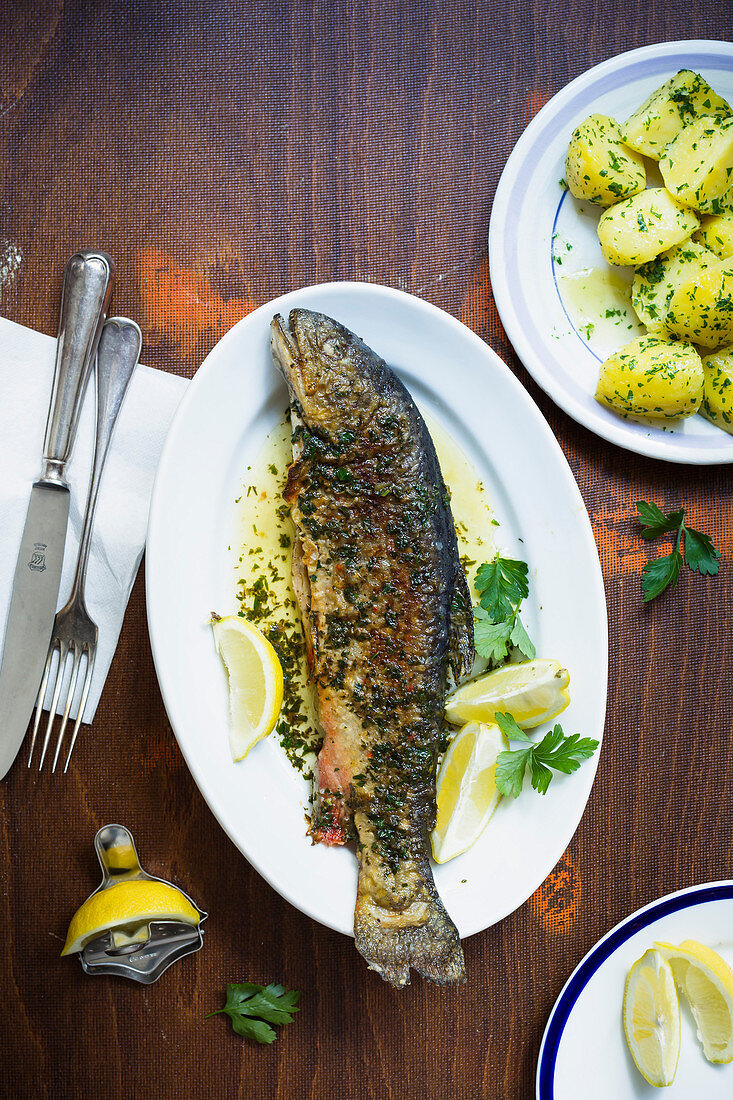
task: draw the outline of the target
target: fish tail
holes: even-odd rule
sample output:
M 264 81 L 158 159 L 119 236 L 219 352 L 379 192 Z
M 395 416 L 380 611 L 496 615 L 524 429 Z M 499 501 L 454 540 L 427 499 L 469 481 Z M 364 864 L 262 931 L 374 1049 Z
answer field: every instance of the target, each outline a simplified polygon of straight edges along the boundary
M 464 958 L 459 936 L 432 883 L 425 882 L 422 899 L 412 902 L 406 910 L 398 911 L 380 905 L 368 888 L 364 889 L 364 879 L 370 876 L 361 866 L 354 927 L 356 947 L 370 968 L 378 972 L 385 981 L 398 988 L 410 983 L 410 968 L 425 978 L 440 985 L 465 983 L 466 978 Z

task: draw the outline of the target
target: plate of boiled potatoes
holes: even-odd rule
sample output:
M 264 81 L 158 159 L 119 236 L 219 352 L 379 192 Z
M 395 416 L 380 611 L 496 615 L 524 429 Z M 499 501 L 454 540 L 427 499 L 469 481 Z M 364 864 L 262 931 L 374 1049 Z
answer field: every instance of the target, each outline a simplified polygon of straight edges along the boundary
M 631 451 L 669 461 L 700 464 L 733 462 L 733 45 L 722 41 L 691 41 L 659 44 L 627 52 L 598 65 L 570 83 L 543 107 L 519 140 L 502 173 L 492 209 L 489 240 L 491 282 L 500 317 L 515 350 L 539 385 L 573 418 L 601 436 Z

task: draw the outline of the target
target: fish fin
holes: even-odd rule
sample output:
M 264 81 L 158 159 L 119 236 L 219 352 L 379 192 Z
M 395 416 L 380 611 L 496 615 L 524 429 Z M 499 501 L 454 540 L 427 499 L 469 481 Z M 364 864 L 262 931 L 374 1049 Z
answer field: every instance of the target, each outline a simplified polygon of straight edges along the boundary
M 473 612 L 468 584 L 463 570 L 459 569 L 456 574 L 450 612 L 449 660 L 452 674 L 456 684 L 463 677 L 469 674 L 473 665 L 475 656 Z
M 422 897 L 401 912 L 381 906 L 372 893 L 362 887 L 364 877 L 369 879 L 369 872 L 364 872 L 361 864 L 354 925 L 356 947 L 371 969 L 376 970 L 386 982 L 397 988 L 410 984 L 410 968 L 425 978 L 439 985 L 460 984 L 466 981 L 465 962 L 458 932 L 443 905 L 432 882 L 424 881 Z

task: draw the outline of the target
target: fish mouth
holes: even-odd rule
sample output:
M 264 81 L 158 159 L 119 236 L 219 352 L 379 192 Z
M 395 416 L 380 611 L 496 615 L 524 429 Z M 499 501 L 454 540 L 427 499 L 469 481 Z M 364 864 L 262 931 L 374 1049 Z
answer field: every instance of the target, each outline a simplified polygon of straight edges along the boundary
M 293 398 L 297 398 L 300 390 L 300 403 L 301 409 L 303 396 L 302 387 L 302 373 L 298 368 L 300 358 L 300 352 L 296 334 L 289 328 L 289 323 L 293 316 L 292 311 L 287 323 L 279 313 L 271 321 L 271 345 L 273 360 L 284 379 L 288 388 L 292 402 Z

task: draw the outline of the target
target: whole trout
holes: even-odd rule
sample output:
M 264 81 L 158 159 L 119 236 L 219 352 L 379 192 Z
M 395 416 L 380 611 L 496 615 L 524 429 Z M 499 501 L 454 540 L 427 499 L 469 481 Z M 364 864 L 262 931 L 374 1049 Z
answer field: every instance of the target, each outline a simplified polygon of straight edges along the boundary
M 273 358 L 289 386 L 294 454 L 285 492 L 296 530 L 292 580 L 303 618 L 310 669 L 325 740 L 318 759 L 317 788 L 311 832 L 316 840 L 335 845 L 356 838 L 359 874 L 354 926 L 356 946 L 369 965 L 396 987 L 409 983 L 410 967 L 440 985 L 466 980 L 460 938 L 437 893 L 429 862 L 429 836 L 436 814 L 435 780 L 449 664 L 458 679 L 473 663 L 473 622 L 467 583 L 460 562 L 448 496 L 429 431 L 408 392 L 386 363 L 344 326 L 322 314 L 298 308 L 290 313 L 288 326 L 278 315 L 271 324 Z

